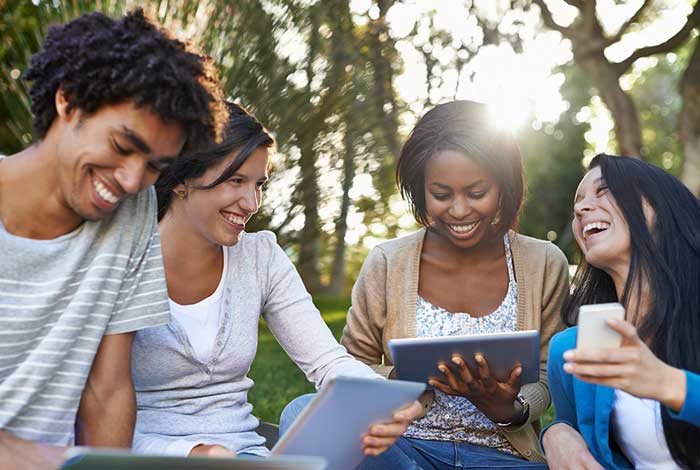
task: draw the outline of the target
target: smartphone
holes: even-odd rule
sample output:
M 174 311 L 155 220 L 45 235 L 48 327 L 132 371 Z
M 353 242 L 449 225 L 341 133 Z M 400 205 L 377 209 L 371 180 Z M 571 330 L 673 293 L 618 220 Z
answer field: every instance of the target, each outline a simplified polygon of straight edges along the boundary
M 625 314 L 624 307 L 619 303 L 604 303 L 600 304 L 582 305 L 579 309 L 577 337 L 577 349 L 610 348 L 620 347 L 622 340 L 621 335 L 606 324 L 608 319 L 624 320 Z

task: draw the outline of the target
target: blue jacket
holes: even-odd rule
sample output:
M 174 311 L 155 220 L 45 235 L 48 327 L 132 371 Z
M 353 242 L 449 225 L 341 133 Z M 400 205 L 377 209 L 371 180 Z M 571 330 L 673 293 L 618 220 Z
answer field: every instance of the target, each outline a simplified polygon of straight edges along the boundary
M 633 469 L 632 465 L 616 446 L 611 447 L 610 436 L 610 417 L 614 402 L 614 388 L 586 383 L 563 371 L 563 353 L 576 347 L 576 327 L 572 327 L 557 334 L 552 338 L 549 351 L 548 368 L 549 387 L 555 409 L 555 418 L 551 425 L 560 422 L 566 423 L 579 431 L 593 456 L 603 467 L 610 470 L 623 469 Z M 682 420 L 700 427 L 700 375 L 686 371 L 687 389 L 686 400 L 679 414 L 669 410 L 671 418 Z

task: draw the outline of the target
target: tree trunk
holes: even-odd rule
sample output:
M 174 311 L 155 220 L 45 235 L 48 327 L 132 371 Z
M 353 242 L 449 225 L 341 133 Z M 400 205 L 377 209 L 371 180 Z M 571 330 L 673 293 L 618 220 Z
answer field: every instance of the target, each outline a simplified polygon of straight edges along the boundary
M 683 107 L 681 115 L 681 128 L 680 135 L 684 150 L 684 161 L 681 179 L 696 196 L 700 195 L 700 40 L 696 40 L 695 48 L 681 82 L 681 93 L 683 101 Z
M 302 147 L 299 162 L 301 173 L 301 180 L 298 187 L 301 194 L 300 200 L 304 208 L 304 225 L 300 234 L 300 240 L 298 266 L 299 273 L 306 287 L 312 294 L 318 292 L 321 287 L 319 263 L 320 238 L 321 234 L 318 210 L 319 200 L 318 173 L 316 167 L 316 154 L 314 150 L 313 134 L 307 135 L 310 140 Z
M 642 158 L 642 141 L 641 132 L 637 109 L 632 99 L 626 91 L 621 88 L 619 81 L 619 73 L 600 51 L 599 53 L 588 54 L 584 57 L 575 59 L 576 63 L 587 73 L 598 90 L 600 96 L 612 115 L 618 146 L 619 155 L 638 158 Z
M 345 153 L 343 161 L 343 175 L 341 209 L 340 214 L 335 224 L 335 230 L 336 244 L 334 252 L 334 258 L 331 274 L 331 279 L 327 289 L 328 295 L 335 296 L 339 296 L 343 293 L 343 289 L 345 284 L 345 259 L 346 247 L 345 238 L 347 231 L 347 218 L 351 201 L 349 194 L 356 171 L 354 140 L 354 133 L 351 126 L 355 117 L 349 112 L 344 141 Z
M 304 225 L 299 236 L 299 257 L 297 265 L 298 271 L 307 289 L 313 294 L 318 292 L 321 287 L 319 263 L 320 237 L 321 233 L 318 209 L 320 197 L 316 161 L 315 141 L 320 132 L 323 120 L 318 114 L 318 110 L 310 107 L 308 103 L 302 107 L 305 115 L 306 125 L 297 132 L 297 140 L 300 150 L 299 166 L 301 179 L 297 189 L 300 194 L 299 198 L 304 208 Z M 307 87 L 306 93 L 308 97 L 315 95 L 311 89 L 311 83 L 315 73 L 313 67 L 314 61 L 321 47 L 319 33 L 319 13 L 316 8 L 312 8 L 309 14 L 311 23 L 310 27 L 309 52 L 306 65 Z

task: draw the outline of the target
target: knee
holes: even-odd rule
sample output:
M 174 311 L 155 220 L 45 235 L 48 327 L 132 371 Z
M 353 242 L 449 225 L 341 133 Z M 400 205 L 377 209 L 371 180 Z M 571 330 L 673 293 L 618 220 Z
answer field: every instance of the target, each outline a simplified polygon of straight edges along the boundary
M 317 394 L 312 393 L 299 396 L 287 404 L 280 415 L 280 436 L 282 436 L 295 420 L 308 405 Z

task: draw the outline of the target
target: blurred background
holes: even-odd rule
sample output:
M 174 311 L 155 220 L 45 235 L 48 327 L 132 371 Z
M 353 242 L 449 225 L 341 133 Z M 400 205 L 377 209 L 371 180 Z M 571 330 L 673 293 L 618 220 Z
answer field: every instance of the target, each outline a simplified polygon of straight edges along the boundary
M 521 233 L 554 241 L 576 263 L 570 224 L 573 194 L 588 161 L 599 151 L 644 158 L 679 176 L 697 195 L 700 190 L 700 2 L 685 0 L 343 0 L 115 1 L 0 0 L 0 153 L 11 154 L 32 142 L 27 86 L 21 78 L 33 52 L 37 51 L 48 26 L 95 9 L 114 16 L 138 5 L 182 39 L 189 40 L 217 61 L 226 95 L 253 111 L 278 139 L 276 165 L 261 212 L 252 220 L 253 229 L 272 229 L 294 262 L 336 335 L 342 328 L 349 290 L 369 249 L 380 241 L 414 230 L 417 226 L 395 189 L 394 163 L 403 142 L 416 120 L 433 105 L 454 99 L 473 99 L 491 105 L 492 125 L 510 129 L 521 143 L 529 189 L 520 224 Z M 309 388 L 296 370 L 292 379 L 270 365 L 286 359 L 272 339 L 263 326 L 257 364 L 264 360 L 267 367 L 254 366 L 256 413 L 273 421 L 283 400 Z M 281 392 L 264 388 L 279 382 L 300 384 Z

